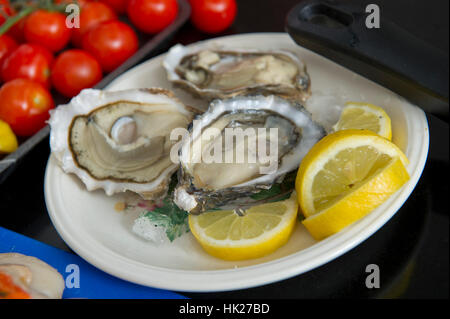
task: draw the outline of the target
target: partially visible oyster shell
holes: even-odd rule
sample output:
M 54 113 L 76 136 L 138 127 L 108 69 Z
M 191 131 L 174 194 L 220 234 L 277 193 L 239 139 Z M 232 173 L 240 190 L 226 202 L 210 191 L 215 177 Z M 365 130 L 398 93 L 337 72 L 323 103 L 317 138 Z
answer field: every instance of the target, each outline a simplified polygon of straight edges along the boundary
M 312 121 L 310 114 L 296 102 L 275 96 L 262 96 L 240 96 L 229 99 L 213 101 L 207 111 L 195 119 L 191 128 L 189 137 L 183 140 L 179 151 L 180 167 L 177 185 L 174 192 L 174 201 L 180 208 L 192 213 L 200 213 L 208 209 L 224 205 L 236 199 L 271 187 L 275 182 L 279 182 L 285 174 L 297 169 L 301 161 L 309 150 L 324 134 L 323 128 Z M 273 160 L 276 165 L 271 168 L 269 159 L 262 160 L 260 151 L 267 156 L 272 150 L 272 145 L 276 155 Z M 244 139 L 231 141 L 229 133 L 243 133 Z M 210 159 L 220 153 L 219 161 Z M 259 144 L 250 144 L 251 138 Z M 257 160 L 250 160 L 254 153 Z M 242 129 L 233 132 L 227 129 Z M 259 151 L 263 145 L 265 150 Z M 233 143 L 227 144 L 227 139 Z M 251 145 L 258 145 L 252 149 Z M 240 162 L 237 156 L 241 156 Z M 231 161 L 226 160 L 227 156 Z
M 237 95 L 260 94 L 274 94 L 294 98 L 304 102 L 310 94 L 310 80 L 304 64 L 297 56 L 290 52 L 281 50 L 267 51 L 243 49 L 239 50 L 206 48 L 202 49 L 191 49 L 178 44 L 170 49 L 163 63 L 167 73 L 169 81 L 182 87 L 201 97 L 209 99 L 220 98 L 229 98 Z
M 65 282 L 63 277 L 58 271 L 48 264 L 38 258 L 17 253 L 0 253 L 0 274 L 6 275 L 11 280 L 13 284 L 21 289 L 25 293 L 21 295 L 23 298 L 40 299 L 61 299 L 62 297 L 65 286 Z M 1 293 L 0 295 L 0 299 L 2 299 Z
M 170 150 L 177 141 L 169 139 L 173 128 L 186 128 L 192 120 L 194 114 L 168 90 L 154 88 L 152 89 L 134 89 L 111 92 L 91 89 L 84 90 L 68 104 L 60 106 L 52 112 L 49 122 L 51 128 L 50 139 L 51 150 L 65 172 L 76 174 L 84 183 L 89 191 L 102 187 L 108 195 L 120 192 L 129 191 L 137 193 L 146 199 L 155 199 L 163 197 L 167 191 L 171 176 L 179 166 L 170 159 Z

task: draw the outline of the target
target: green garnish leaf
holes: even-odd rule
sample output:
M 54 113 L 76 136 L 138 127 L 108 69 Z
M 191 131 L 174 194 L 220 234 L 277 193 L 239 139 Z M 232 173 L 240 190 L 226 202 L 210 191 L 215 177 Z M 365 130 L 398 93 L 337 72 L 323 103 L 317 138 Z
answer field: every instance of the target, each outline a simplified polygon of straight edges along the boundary
M 270 199 L 270 198 L 280 194 L 281 193 L 281 189 L 280 184 L 275 184 L 269 189 L 260 191 L 260 192 L 253 194 L 250 197 L 254 200 L 259 200 Z
M 272 187 L 266 190 L 263 190 L 255 194 L 253 194 L 249 197 L 256 201 L 261 201 L 263 200 L 268 202 L 273 201 L 280 201 L 289 198 L 291 191 L 294 190 L 295 186 L 296 171 L 286 174 L 286 175 L 281 183 L 277 183 L 272 185 Z M 283 193 L 286 196 L 282 196 Z
M 189 231 L 188 220 L 188 213 L 183 210 L 179 209 L 174 203 L 171 198 L 167 197 L 163 200 L 163 206 L 157 207 L 152 211 L 148 211 L 141 216 L 147 218 L 154 224 L 159 227 L 164 227 L 167 236 L 171 242 L 183 234 Z

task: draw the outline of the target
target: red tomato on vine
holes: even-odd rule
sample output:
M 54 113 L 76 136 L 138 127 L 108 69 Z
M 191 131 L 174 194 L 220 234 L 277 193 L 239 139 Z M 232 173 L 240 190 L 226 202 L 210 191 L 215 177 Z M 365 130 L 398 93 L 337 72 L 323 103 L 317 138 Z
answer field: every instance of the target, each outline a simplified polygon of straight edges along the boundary
M 0 90 L 0 118 L 9 124 L 14 133 L 20 136 L 30 136 L 34 134 L 44 127 L 46 121 L 49 117 L 49 110 L 54 108 L 54 102 L 49 92 L 39 83 L 26 79 L 15 79 L 4 84 Z
M 127 24 L 117 20 L 113 20 L 111 21 L 103 22 L 92 29 L 84 36 L 82 45 L 83 49 L 93 55 L 101 65 L 103 70 L 106 72 L 110 72 L 120 65 L 133 55 L 137 50 L 139 45 L 137 36 L 134 30 Z
M 32 13 L 26 18 L 24 26 L 24 32 L 25 38 L 28 43 L 34 43 L 39 44 L 54 52 L 60 51 L 62 49 L 67 45 L 71 37 L 72 30 L 66 26 L 66 15 L 62 13 L 58 12 L 43 10 L 40 9 Z
M 73 28 L 72 42 L 75 46 L 80 47 L 82 46 L 82 41 L 83 37 L 89 30 L 103 22 L 117 19 L 116 13 L 108 6 L 100 2 L 87 2 L 82 8 L 80 15 L 80 28 Z
M 100 81 L 102 77 L 102 72 L 101 67 L 98 61 L 88 53 L 79 49 L 70 49 L 61 53 L 56 59 L 52 69 L 51 79 L 54 88 L 65 96 L 70 97 L 77 95 L 82 89 L 92 87 Z
M 5 59 L 1 67 L 1 71 L 2 79 L 6 82 L 18 78 L 26 78 L 32 80 L 41 84 L 48 88 L 51 86 L 50 77 L 51 68 L 54 61 L 52 53 L 40 45 L 34 44 L 21 44 L 12 52 Z
M 137 28 L 143 32 L 154 34 L 161 31 L 174 21 L 178 13 L 178 4 L 176 0 L 129 0 L 127 11 L 129 19 Z
M 233 22 L 237 13 L 237 7 L 236 0 L 189 0 L 192 8 L 191 21 L 195 27 L 204 32 L 209 33 L 216 33 L 221 32 L 228 28 Z

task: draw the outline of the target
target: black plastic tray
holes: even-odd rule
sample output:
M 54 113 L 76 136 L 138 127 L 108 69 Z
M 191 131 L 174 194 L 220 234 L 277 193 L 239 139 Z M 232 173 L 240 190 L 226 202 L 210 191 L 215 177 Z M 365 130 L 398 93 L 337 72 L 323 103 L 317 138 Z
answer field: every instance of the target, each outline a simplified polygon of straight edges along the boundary
M 366 22 L 368 15 L 366 9 L 367 3 L 363 2 L 336 0 L 303 0 L 289 12 L 286 21 L 286 30 L 296 43 L 313 51 L 388 88 L 404 97 L 430 113 L 448 122 L 449 114 L 449 97 L 448 93 L 449 81 L 449 58 L 447 54 L 416 37 L 387 19 L 381 13 L 379 27 L 368 26 Z
M 136 53 L 117 68 L 106 75 L 94 88 L 101 89 L 107 86 L 114 79 L 127 70 L 144 60 L 144 58 L 156 53 L 168 43 L 171 38 L 184 24 L 189 18 L 191 10 L 190 6 L 187 0 L 178 0 L 178 5 L 179 9 L 177 18 L 167 27 L 159 33 L 153 36 L 146 35 L 137 31 L 140 47 Z M 26 155 L 32 149 L 43 140 L 48 137 L 50 130 L 48 124 L 38 132 L 21 143 L 18 149 L 4 158 L 0 160 L 0 184 L 12 173 L 15 168 Z M 70 99 L 64 98 L 60 96 L 55 96 L 55 105 L 67 103 Z

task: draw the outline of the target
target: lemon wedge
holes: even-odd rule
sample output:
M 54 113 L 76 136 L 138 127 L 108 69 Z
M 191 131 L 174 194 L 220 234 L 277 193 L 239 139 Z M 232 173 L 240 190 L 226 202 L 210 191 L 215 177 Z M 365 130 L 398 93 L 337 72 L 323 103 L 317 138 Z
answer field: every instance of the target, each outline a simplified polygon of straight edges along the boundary
M 18 143 L 17 139 L 15 135 L 8 124 L 9 123 L 3 122 L 5 121 L 0 120 L 0 153 L 11 153 L 15 151 L 18 147 Z
M 312 147 L 303 160 L 298 171 L 296 181 L 296 189 L 302 214 L 306 217 L 302 222 L 315 239 L 322 239 L 335 233 L 366 215 L 382 203 L 394 193 L 409 179 L 409 175 L 405 167 L 408 163 L 408 159 L 396 145 L 384 138 L 368 130 L 343 130 L 331 134 L 325 137 Z
M 381 136 L 390 140 L 392 137 L 391 122 L 390 118 L 387 114 L 381 107 L 371 104 L 360 102 L 348 102 L 342 112 L 339 120 L 333 128 L 336 131 L 348 129 L 367 129 Z
M 276 250 L 287 242 L 294 228 L 298 209 L 297 196 L 295 190 L 289 198 L 283 201 L 268 203 L 252 207 L 240 214 L 238 214 L 232 210 L 214 211 L 205 212 L 199 215 L 189 215 L 189 224 L 191 231 L 206 252 L 216 257 L 227 260 L 241 260 L 262 257 Z

